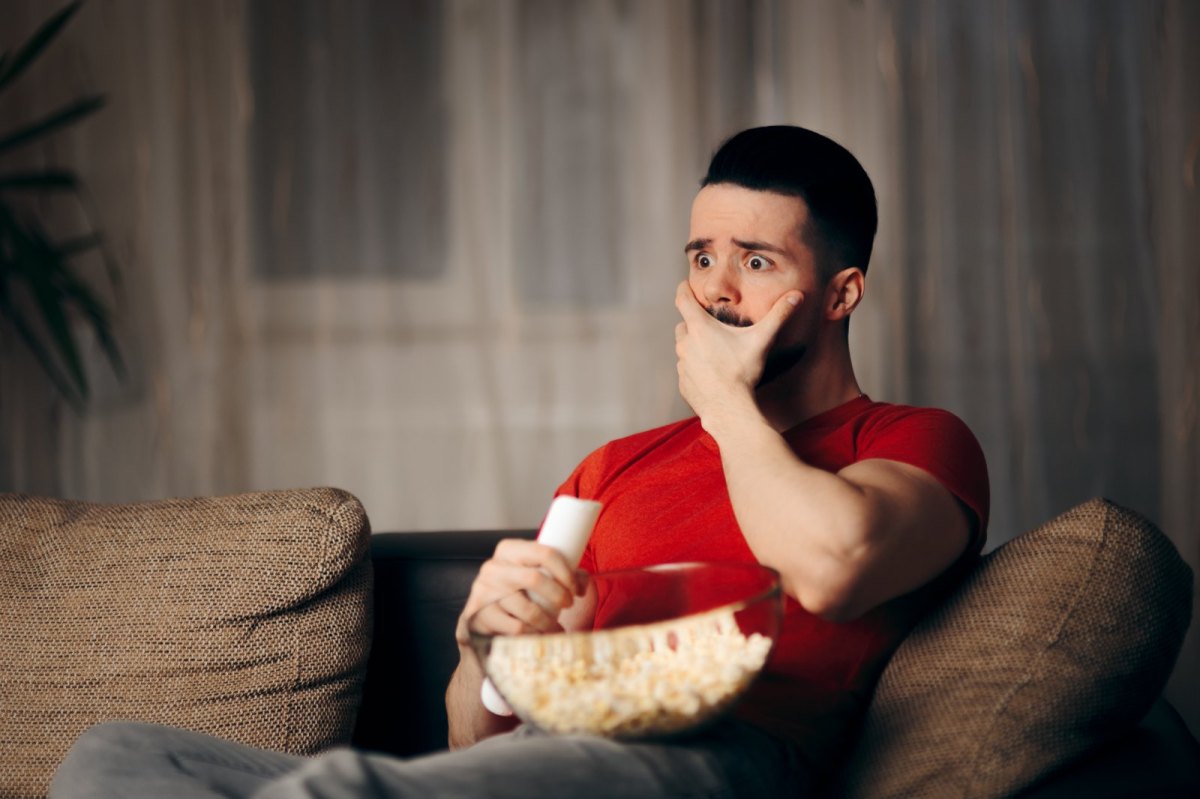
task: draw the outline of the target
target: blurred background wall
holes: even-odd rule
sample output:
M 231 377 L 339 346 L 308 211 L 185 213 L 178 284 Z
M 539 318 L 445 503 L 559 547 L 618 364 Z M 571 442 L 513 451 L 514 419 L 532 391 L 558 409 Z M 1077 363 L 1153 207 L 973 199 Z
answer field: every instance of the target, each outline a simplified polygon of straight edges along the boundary
M 123 279 L 110 297 L 130 375 L 117 382 L 92 341 L 85 358 L 95 395 L 84 414 L 67 408 L 8 329 L 0 332 L 0 488 L 112 502 L 328 483 L 360 496 L 377 530 L 536 526 L 556 486 L 587 452 L 611 438 L 687 415 L 675 389 L 672 289 L 683 276 L 688 207 L 710 154 L 723 137 L 752 124 L 795 122 L 826 133 L 855 151 L 876 182 L 882 219 L 866 299 L 850 335 L 861 384 L 876 399 L 947 406 L 973 426 L 988 456 L 993 489 L 992 546 L 1093 495 L 1105 495 L 1154 519 L 1200 571 L 1200 48 L 1200 4 L 1176 0 L 1026 2 L 630 0 L 91 0 L 0 109 L 1 130 L 84 92 L 106 93 L 109 107 L 76 129 L 14 155 L 5 165 L 67 164 L 82 173 Z M 2 0 L 0 47 L 12 48 L 62 5 L 61 0 Z M 1200 731 L 1200 649 L 1194 629 L 1168 694 Z M 46 209 L 59 227 L 79 224 L 77 213 Z

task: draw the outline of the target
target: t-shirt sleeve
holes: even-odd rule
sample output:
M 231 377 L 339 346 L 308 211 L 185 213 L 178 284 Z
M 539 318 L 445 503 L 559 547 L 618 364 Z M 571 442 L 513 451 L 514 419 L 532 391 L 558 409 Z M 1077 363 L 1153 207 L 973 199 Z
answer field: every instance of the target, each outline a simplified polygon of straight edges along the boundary
M 555 492 L 555 496 L 568 496 L 580 498 L 591 498 L 594 494 L 594 488 L 591 484 L 595 482 L 595 477 L 600 466 L 603 455 L 603 447 L 593 452 L 578 465 L 572 473 L 558 488 Z M 594 537 L 586 546 L 578 566 L 592 575 L 597 571 L 593 546 Z
M 860 438 L 856 460 L 880 458 L 906 463 L 926 471 L 974 513 L 976 518 L 973 547 L 977 552 L 982 546 L 986 533 L 990 504 L 989 482 L 984 454 L 976 438 L 967 425 L 955 415 L 944 410 L 925 408 L 899 408 L 896 412 L 876 419 Z

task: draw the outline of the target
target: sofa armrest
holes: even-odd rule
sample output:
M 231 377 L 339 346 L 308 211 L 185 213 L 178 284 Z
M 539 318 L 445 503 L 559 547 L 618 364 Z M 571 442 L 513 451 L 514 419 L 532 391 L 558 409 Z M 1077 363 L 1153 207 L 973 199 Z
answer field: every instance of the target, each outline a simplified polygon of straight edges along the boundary
M 371 586 L 368 518 L 359 500 L 342 490 L 318 487 L 112 504 L 0 492 L 0 797 L 44 797 L 55 770 L 81 732 L 96 724 L 117 719 L 170 725 L 276 751 L 307 756 L 350 741 L 369 650 Z
M 373 644 L 353 741 L 359 748 L 408 756 L 446 748 L 448 732 L 444 704 L 445 689 L 459 657 L 452 633 L 476 573 L 503 537 L 535 538 L 536 530 L 417 532 L 413 533 L 380 533 L 372 536 L 371 553 L 375 576 Z

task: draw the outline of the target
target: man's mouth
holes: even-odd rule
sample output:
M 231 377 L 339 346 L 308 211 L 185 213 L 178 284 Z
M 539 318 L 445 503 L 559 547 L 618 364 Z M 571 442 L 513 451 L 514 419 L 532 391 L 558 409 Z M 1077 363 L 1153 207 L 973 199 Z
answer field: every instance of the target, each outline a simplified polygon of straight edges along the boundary
M 720 322 L 727 325 L 737 327 L 748 327 L 753 325 L 753 321 L 747 318 L 738 315 L 727 306 L 715 306 L 709 305 L 705 310 L 714 318 Z

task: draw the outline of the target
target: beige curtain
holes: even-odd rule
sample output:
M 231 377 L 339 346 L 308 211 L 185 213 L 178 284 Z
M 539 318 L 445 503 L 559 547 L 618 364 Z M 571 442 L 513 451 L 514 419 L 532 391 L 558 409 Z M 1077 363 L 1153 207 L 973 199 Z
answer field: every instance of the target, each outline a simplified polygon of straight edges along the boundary
M 64 409 L 7 331 L 0 340 L 0 487 L 111 501 L 325 483 L 347 488 L 364 500 L 376 530 L 536 525 L 556 484 L 589 451 L 610 438 L 685 415 L 674 387 L 672 288 L 683 275 L 687 208 L 708 155 L 723 136 L 749 124 L 795 121 L 830 134 L 858 154 L 878 185 L 882 223 L 866 303 L 853 324 L 852 345 L 862 384 L 874 397 L 949 407 L 980 435 L 992 471 L 994 544 L 1092 495 L 1104 494 L 1155 518 L 1200 571 L 1200 269 L 1200 50 L 1200 6 L 1186 2 L 866 2 L 539 0 L 212 2 L 90 2 L 0 115 L 7 122 L 89 89 L 107 93 L 111 105 L 93 120 L 22 158 L 75 165 L 85 176 L 124 277 L 115 301 L 131 379 L 116 383 L 91 347 L 95 402 L 83 416 Z M 11 47 L 60 4 L 53 0 L 11 0 L 0 6 L 0 44 Z M 1198 730 L 1200 708 L 1182 675 L 1200 674 L 1200 644 L 1192 633 L 1171 691 Z

